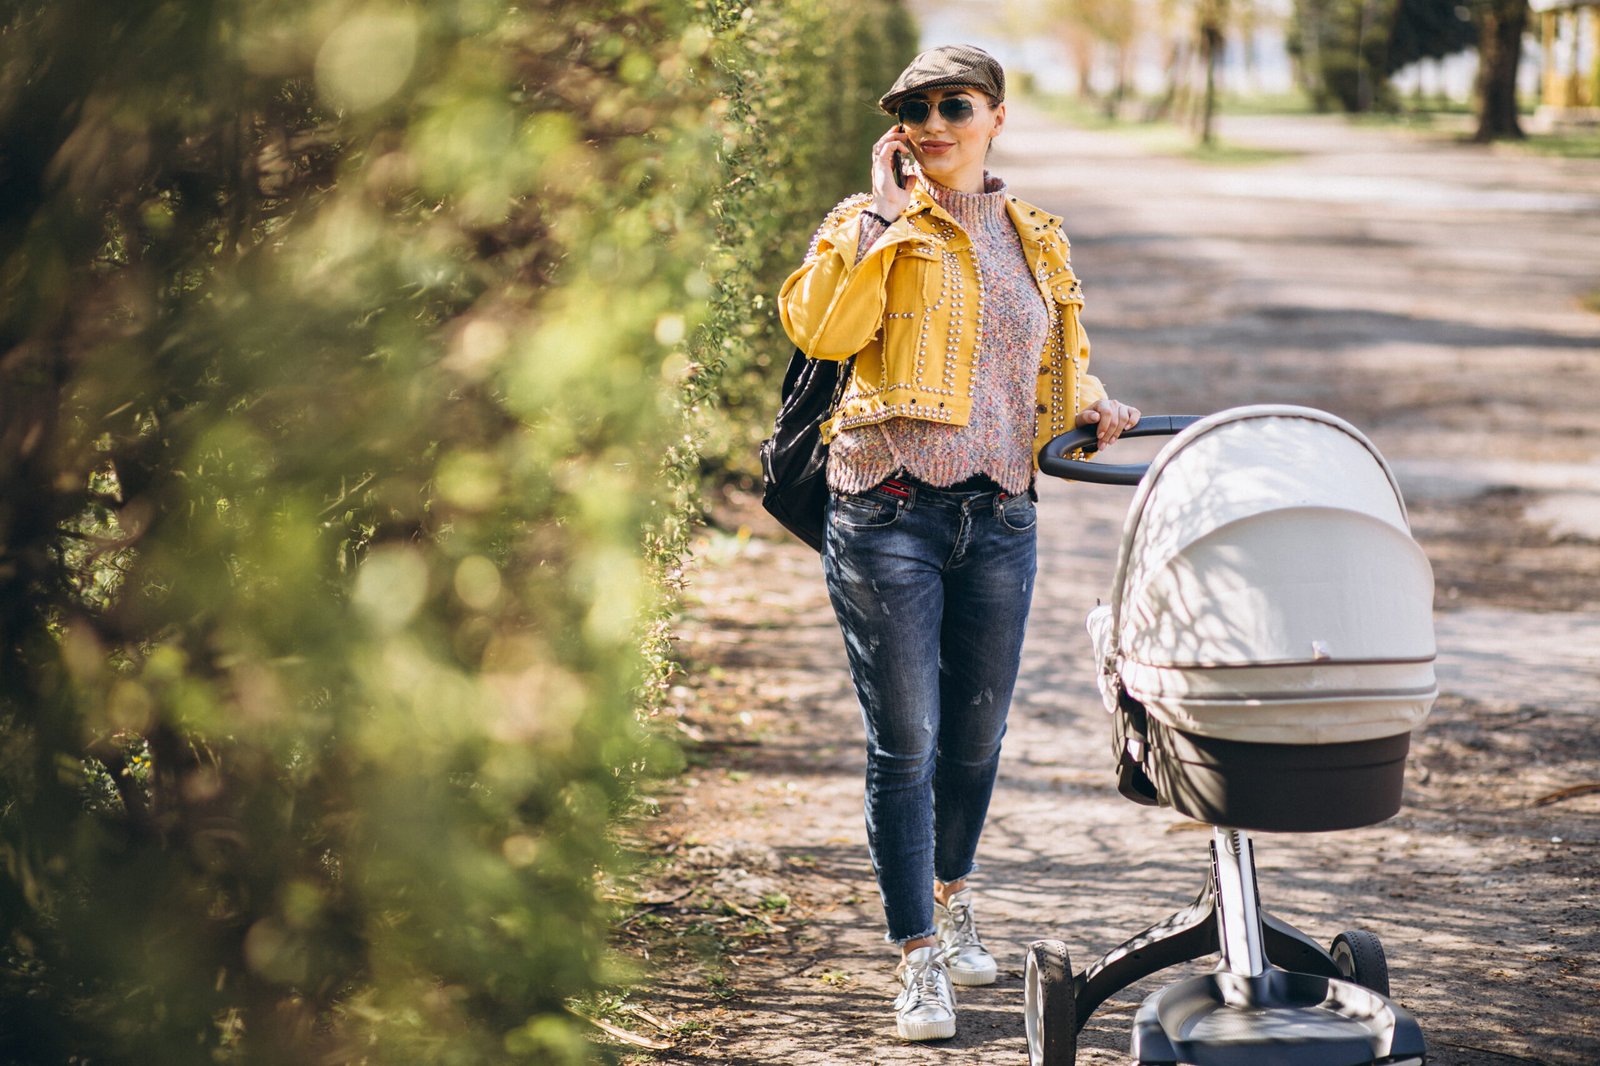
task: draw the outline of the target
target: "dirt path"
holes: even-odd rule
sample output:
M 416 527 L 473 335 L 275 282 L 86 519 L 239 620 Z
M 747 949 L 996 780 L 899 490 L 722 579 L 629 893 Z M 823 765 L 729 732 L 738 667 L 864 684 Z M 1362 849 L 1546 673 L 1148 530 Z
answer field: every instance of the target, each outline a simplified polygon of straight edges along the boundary
M 1405 810 L 1385 825 L 1345 833 L 1256 838 L 1265 906 L 1325 942 L 1344 927 L 1371 928 L 1386 944 L 1396 999 L 1414 1011 L 1443 1066 L 1600 1063 L 1599 791 L 1540 801 L 1600 779 L 1600 383 L 1600 316 L 1580 309 L 1578 296 L 1600 287 L 1600 164 L 1539 160 L 1307 119 L 1231 120 L 1224 137 L 1298 153 L 1272 163 L 1229 169 L 1143 155 L 1133 140 L 1064 130 L 1037 113 L 1016 107 L 995 166 L 1019 193 L 1067 215 L 1100 375 L 1147 412 L 1201 413 L 1248 402 L 1293 402 L 1326 408 L 1362 426 L 1400 471 L 1418 535 L 1436 568 L 1442 699 L 1414 746 Z M 774 1064 L 1023 1062 L 1020 967 L 1026 943 L 1046 934 L 1067 941 L 1079 965 L 1192 898 L 1201 880 L 1207 836 L 1176 815 L 1124 802 L 1111 784 L 1107 724 L 1093 688 L 1082 616 L 1108 588 L 1127 491 L 1047 483 L 1041 507 L 1041 578 L 980 874 L 982 931 L 1003 966 L 998 985 L 962 994 L 959 1037 L 938 1046 L 904 1046 L 893 1038 L 890 965 L 862 832 L 860 723 L 816 558 L 738 500 L 724 508 L 727 528 L 704 543 L 682 644 L 689 680 L 677 695 L 694 765 L 663 794 L 651 846 L 664 857 L 632 935 L 658 982 L 635 1002 L 676 1045 L 655 1060 Z M 1124 1063 L 1133 1006 L 1175 973 L 1168 971 L 1107 1004 L 1080 1038 L 1080 1064 Z

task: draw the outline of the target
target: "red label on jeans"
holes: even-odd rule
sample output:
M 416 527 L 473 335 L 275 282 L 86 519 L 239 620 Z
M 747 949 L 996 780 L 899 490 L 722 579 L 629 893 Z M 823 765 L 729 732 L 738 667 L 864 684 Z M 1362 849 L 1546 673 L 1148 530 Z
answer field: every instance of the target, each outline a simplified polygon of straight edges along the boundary
M 882 490 L 896 496 L 903 498 L 909 498 L 909 486 L 895 479 L 891 478 L 882 482 L 878 487 Z

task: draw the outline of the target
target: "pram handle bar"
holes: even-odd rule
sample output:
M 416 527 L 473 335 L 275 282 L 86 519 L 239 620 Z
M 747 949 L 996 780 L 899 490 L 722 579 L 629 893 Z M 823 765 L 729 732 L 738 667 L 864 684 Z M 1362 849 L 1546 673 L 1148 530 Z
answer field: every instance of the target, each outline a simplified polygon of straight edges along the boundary
M 1073 452 L 1080 450 L 1090 455 L 1097 450 L 1096 428 L 1091 424 L 1053 438 L 1040 450 L 1039 467 L 1043 473 L 1069 480 L 1102 484 L 1137 485 L 1149 468 L 1149 463 L 1118 465 L 1066 458 Z M 1136 426 L 1123 432 L 1121 437 L 1128 438 L 1174 435 L 1200 420 L 1202 416 L 1143 416 Z

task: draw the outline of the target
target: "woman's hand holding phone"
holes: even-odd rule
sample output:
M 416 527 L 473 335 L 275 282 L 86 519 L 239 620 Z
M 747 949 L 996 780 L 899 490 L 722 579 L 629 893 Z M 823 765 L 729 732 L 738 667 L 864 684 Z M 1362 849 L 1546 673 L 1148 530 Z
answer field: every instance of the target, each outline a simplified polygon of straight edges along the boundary
M 913 158 L 910 143 L 910 135 L 897 125 L 885 133 L 874 145 L 872 169 L 873 203 L 871 210 L 892 221 L 900 216 L 909 205 L 911 190 L 918 178 L 911 168 Z M 897 182 L 895 159 L 896 154 L 904 156 L 902 161 L 903 183 Z

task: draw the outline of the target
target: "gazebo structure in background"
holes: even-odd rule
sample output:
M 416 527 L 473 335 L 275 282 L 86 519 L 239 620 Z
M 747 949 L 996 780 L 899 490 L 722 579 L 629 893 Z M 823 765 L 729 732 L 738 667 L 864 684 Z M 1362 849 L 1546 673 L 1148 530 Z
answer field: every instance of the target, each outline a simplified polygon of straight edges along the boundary
M 1538 22 L 1542 51 L 1540 105 L 1533 119 L 1535 128 L 1547 130 L 1600 125 L 1600 0 L 1530 0 L 1530 7 Z

